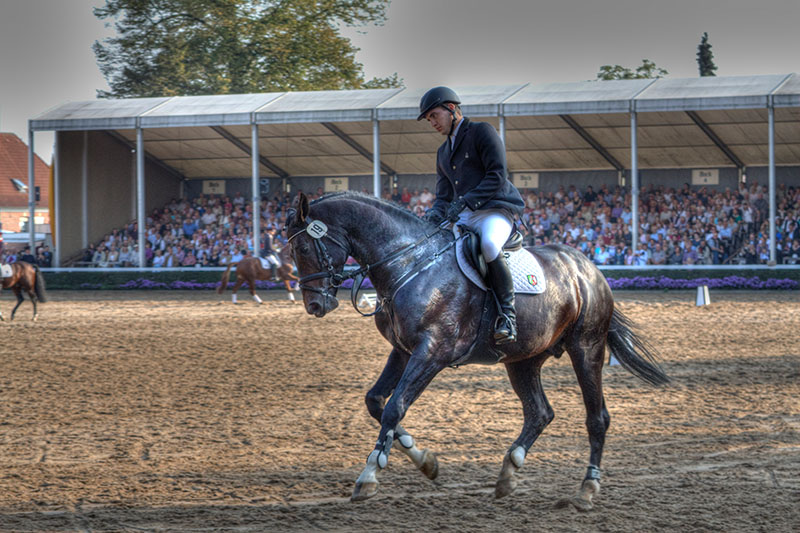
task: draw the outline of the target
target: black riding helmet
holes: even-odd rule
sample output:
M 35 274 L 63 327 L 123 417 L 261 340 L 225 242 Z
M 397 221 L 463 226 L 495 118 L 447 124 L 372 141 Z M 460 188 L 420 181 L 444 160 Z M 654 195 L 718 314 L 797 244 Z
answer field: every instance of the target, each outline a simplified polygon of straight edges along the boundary
M 452 89 L 442 86 L 429 89 L 422 97 L 420 101 L 419 108 L 420 113 L 417 119 L 418 121 L 423 119 L 428 112 L 437 107 L 447 103 L 452 103 L 459 105 L 461 102 L 457 94 Z

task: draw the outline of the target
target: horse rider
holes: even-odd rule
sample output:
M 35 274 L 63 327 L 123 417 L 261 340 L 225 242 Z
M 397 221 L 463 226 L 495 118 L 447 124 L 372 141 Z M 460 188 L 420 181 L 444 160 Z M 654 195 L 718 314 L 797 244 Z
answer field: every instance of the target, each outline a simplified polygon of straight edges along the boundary
M 495 326 L 494 338 L 497 345 L 516 341 L 516 318 L 512 275 L 502 250 L 514 227 L 514 215 L 522 213 L 524 202 L 518 190 L 508 179 L 504 145 L 493 126 L 485 122 L 473 122 L 463 116 L 458 95 L 448 87 L 435 87 L 426 92 L 420 100 L 418 120 L 426 119 L 447 140 L 438 148 L 436 165 L 437 175 L 435 201 L 423 218 L 438 225 L 447 220 L 470 228 L 479 235 L 482 253 L 488 265 L 489 281 L 498 300 L 501 311 Z
M 272 281 L 279 281 L 278 270 L 280 263 L 277 252 L 274 246 L 274 241 L 276 232 L 276 228 L 273 226 L 269 226 L 267 230 L 264 241 L 264 250 L 263 257 L 269 262 L 272 275 Z

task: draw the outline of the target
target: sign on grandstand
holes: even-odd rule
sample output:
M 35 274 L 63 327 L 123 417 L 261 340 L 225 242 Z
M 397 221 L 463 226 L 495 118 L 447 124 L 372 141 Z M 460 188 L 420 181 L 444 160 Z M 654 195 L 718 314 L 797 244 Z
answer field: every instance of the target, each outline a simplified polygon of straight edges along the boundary
M 692 169 L 692 185 L 719 185 L 719 169 Z
M 513 173 L 512 177 L 513 183 L 518 189 L 535 189 L 539 188 L 539 173 L 535 172 L 529 172 L 527 173 Z
M 349 177 L 339 177 L 337 178 L 325 178 L 324 192 L 331 192 L 344 191 L 348 190 L 349 182 Z
M 203 194 L 207 194 L 224 195 L 226 190 L 226 184 L 224 180 L 203 180 Z

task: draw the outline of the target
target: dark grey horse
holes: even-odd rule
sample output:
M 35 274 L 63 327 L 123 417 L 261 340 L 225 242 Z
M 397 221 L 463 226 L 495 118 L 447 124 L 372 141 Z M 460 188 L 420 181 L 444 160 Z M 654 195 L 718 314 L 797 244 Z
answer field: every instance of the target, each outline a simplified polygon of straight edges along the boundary
M 526 453 L 555 415 L 542 389 L 540 374 L 543 363 L 551 356 L 559 357 L 565 350 L 569 355 L 583 395 L 590 446 L 589 466 L 579 492 L 570 501 L 580 509 L 591 509 L 593 495 L 598 492 L 603 444 L 610 420 L 602 392 L 602 373 L 606 347 L 632 374 L 655 385 L 668 381 L 645 342 L 631 331 L 630 323 L 615 307 L 611 291 L 602 273 L 581 253 L 569 247 L 557 245 L 540 246 L 531 250 L 543 267 L 548 289 L 541 295 L 517 295 L 518 341 L 496 348 L 481 313 L 487 296 L 460 273 L 452 248 L 453 234 L 430 225 L 399 206 L 358 193 L 339 193 L 311 202 L 302 194 L 287 223 L 307 312 L 321 318 L 337 307 L 336 290 L 347 277 L 342 268 L 350 255 L 363 267 L 356 274 L 369 276 L 382 305 L 375 317 L 377 328 L 393 347 L 380 378 L 366 396 L 367 409 L 381 425 L 378 441 L 356 483 L 351 500 L 364 500 L 378 493 L 378 472 L 386 467 L 393 442 L 432 480 L 439 471 L 434 454 L 417 449 L 413 438 L 399 425 L 407 410 L 437 374 L 451 365 L 474 361 L 504 363 L 512 386 L 522 402 L 524 421 L 521 433 L 506 453 L 495 491 L 496 498 L 510 494 L 516 486 L 515 473 L 522 467 Z

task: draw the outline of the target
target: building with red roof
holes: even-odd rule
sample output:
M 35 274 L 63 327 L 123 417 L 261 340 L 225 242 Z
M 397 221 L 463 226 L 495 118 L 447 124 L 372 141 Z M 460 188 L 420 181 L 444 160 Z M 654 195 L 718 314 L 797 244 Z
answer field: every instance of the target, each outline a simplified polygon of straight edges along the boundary
M 26 228 L 29 216 L 28 169 L 28 146 L 14 133 L 0 133 L 0 228 L 5 231 L 19 232 Z M 35 185 L 39 190 L 39 197 L 35 207 L 35 223 L 37 232 L 50 233 L 49 226 L 50 166 L 43 161 L 39 156 L 34 155 L 35 177 Z

